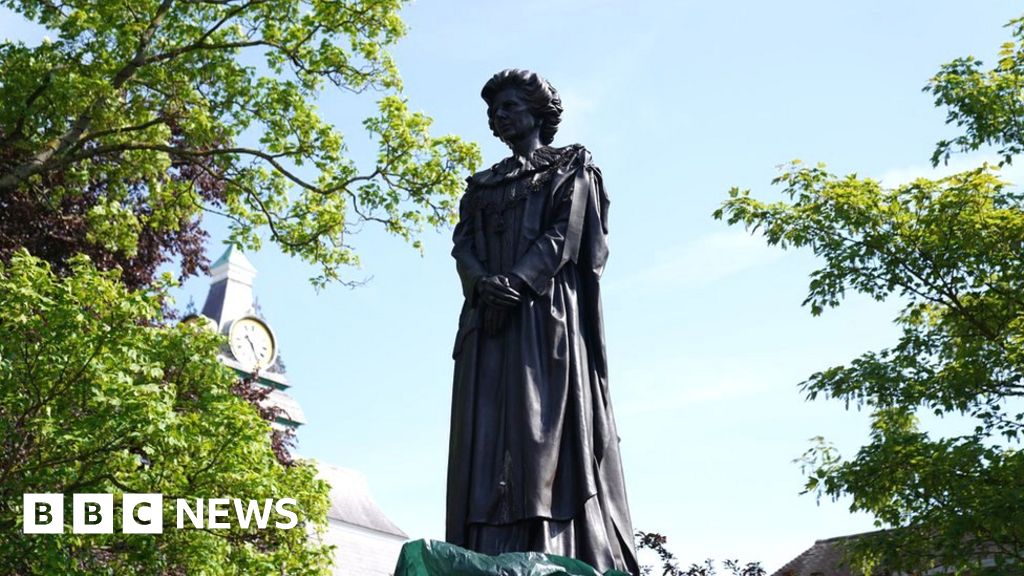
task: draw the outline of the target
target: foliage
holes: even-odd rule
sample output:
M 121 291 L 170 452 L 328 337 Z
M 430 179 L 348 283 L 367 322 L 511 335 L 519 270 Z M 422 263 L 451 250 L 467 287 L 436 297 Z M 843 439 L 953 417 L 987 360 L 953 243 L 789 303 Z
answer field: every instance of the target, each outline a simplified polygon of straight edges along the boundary
M 667 549 L 667 537 L 657 533 L 648 533 L 637 530 L 636 537 L 637 550 L 649 549 L 657 554 L 661 562 L 661 576 L 716 576 L 717 572 L 714 562 L 709 559 L 702 564 L 692 564 L 685 570 L 680 568 L 674 554 Z M 735 560 L 725 560 L 722 565 L 733 576 L 765 576 L 766 572 L 757 562 L 742 564 Z M 653 572 L 653 568 L 649 566 L 641 566 L 642 576 L 648 576 Z
M 204 245 L 207 234 L 193 215 L 181 216 L 174 227 L 156 228 L 145 220 L 135 230 L 134 251 L 130 255 L 111 250 L 102 244 L 90 241 L 92 233 L 87 215 L 105 201 L 105 186 L 90 185 L 58 199 L 26 189 L 11 189 L 0 193 L 5 218 L 0 219 L 0 261 L 8 261 L 14 253 L 23 249 L 51 263 L 56 271 L 63 274 L 69 272 L 69 258 L 76 253 L 86 254 L 101 269 L 119 268 L 122 272 L 121 281 L 133 289 L 147 286 L 155 282 L 157 267 L 173 258 L 180 259 L 181 279 L 195 274 L 205 266 Z M 123 202 L 133 214 L 152 213 L 143 187 L 133 186 L 133 193 Z M 196 182 L 197 193 L 207 202 L 217 202 L 219 197 L 217 189 L 208 189 L 209 181 Z M 53 188 L 64 176 L 55 172 L 44 179 L 43 189 Z M 172 177 L 179 180 L 182 176 L 172 171 Z
M 324 574 L 329 561 L 327 549 L 307 539 L 307 531 L 322 529 L 328 503 L 326 487 L 310 464 L 280 465 L 268 441 L 270 429 L 249 403 L 231 391 L 237 380 L 215 357 L 222 338 L 203 329 L 199 323 L 161 324 L 160 291 L 128 291 L 113 272 L 99 272 L 84 256 L 71 259 L 69 276 L 59 279 L 46 264 L 22 251 L 0 268 L 0 424 L 0 562 L 5 574 L 160 574 L 165 575 Z M 117 527 L 112 535 L 24 535 L 20 526 L 23 493 L 62 492 L 68 505 L 73 493 L 160 493 L 165 496 L 164 533 L 159 535 L 123 535 Z M 175 529 L 174 498 L 296 498 L 300 526 L 293 529 L 242 530 L 236 524 L 229 530 Z
M 1009 163 L 1024 150 L 1024 100 L 1022 94 L 1024 84 L 1024 18 L 1017 18 L 1006 26 L 1012 30 L 1014 40 L 1006 42 L 1000 48 L 998 62 L 993 69 L 985 72 L 983 61 L 970 56 L 959 58 L 941 67 L 940 71 L 924 89 L 935 96 L 936 105 L 948 107 L 947 122 L 963 128 L 964 133 L 950 141 L 944 140 L 939 142 L 932 157 L 933 164 L 948 160 L 953 151 L 973 151 L 985 146 L 997 146 L 1003 163 Z
M 809 248 L 825 263 L 812 273 L 806 303 L 815 315 L 840 304 L 849 290 L 882 300 L 896 296 L 904 306 L 894 321 L 903 332 L 894 347 L 866 353 L 849 363 L 814 374 L 801 385 L 809 398 L 828 397 L 871 410 L 870 441 L 851 459 L 843 459 L 823 440 L 804 456 L 810 473 L 806 489 L 821 496 L 852 498 L 851 509 L 870 512 L 880 527 L 897 528 L 857 540 L 852 553 L 863 570 L 878 566 L 915 574 L 939 566 L 956 573 L 980 573 L 986 563 L 995 562 L 989 569 L 1001 574 L 1015 573 L 1024 563 L 1024 455 L 1019 448 L 1024 425 L 1024 196 L 1000 178 L 998 168 L 987 165 L 943 178 L 921 179 L 892 188 L 856 175 L 842 177 L 796 162 L 773 182 L 782 186 L 788 201 L 762 202 L 735 188 L 715 216 L 760 231 L 772 246 Z M 944 66 L 927 87 L 940 106 L 950 106 L 948 121 L 965 129 L 963 136 L 939 143 L 932 161 L 938 164 L 954 150 L 971 150 L 997 144 L 1006 163 L 1024 147 L 1024 19 L 1011 22 L 1015 41 L 1004 45 L 997 68 L 982 73 L 980 61 L 968 57 Z M 947 418 L 964 431 L 935 437 L 919 424 L 922 413 Z
M 0 256 L 9 257 L 19 246 L 49 246 L 61 263 L 73 252 L 93 253 L 99 266 L 134 268 L 125 278 L 139 286 L 151 281 L 154 268 L 168 256 L 185 255 L 185 276 L 206 263 L 195 247 L 203 240 L 199 220 L 204 210 L 226 214 L 231 220 L 230 241 L 244 248 L 257 249 L 264 228 L 282 251 L 321 266 L 315 283 L 339 280 L 341 267 L 359 263 L 348 237 L 366 222 L 380 223 L 386 231 L 413 242 L 424 225 L 436 226 L 453 219 L 463 173 L 476 167 L 478 148 L 453 136 L 431 137 L 429 117 L 410 111 L 401 94 L 401 80 L 388 50 L 406 31 L 398 13 L 403 0 L 140 0 L 127 4 L 88 0 L 0 0 L 0 4 L 53 31 L 54 37 L 34 46 L 8 41 L 0 43 L 0 205 L 17 205 L 28 220 L 5 220 L 0 228 Z M 379 150 L 371 166 L 360 168 L 348 154 L 342 135 L 318 113 L 316 103 L 331 98 L 331 107 L 358 105 L 367 89 L 381 93 L 376 114 L 362 123 Z

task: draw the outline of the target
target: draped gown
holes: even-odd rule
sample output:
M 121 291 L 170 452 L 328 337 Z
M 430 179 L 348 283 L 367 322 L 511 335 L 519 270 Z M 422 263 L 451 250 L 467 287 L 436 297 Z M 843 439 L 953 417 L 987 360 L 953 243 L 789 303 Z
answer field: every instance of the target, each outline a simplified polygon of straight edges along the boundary
M 600 172 L 583 146 L 542 147 L 524 162 L 511 157 L 469 178 L 454 236 L 453 252 L 465 296 L 453 353 L 455 364 L 448 476 L 446 538 L 451 543 L 488 554 L 516 551 L 535 551 L 579 558 L 602 571 L 615 568 L 637 574 L 638 569 L 620 459 L 619 443 L 609 395 L 599 281 L 607 256 L 607 199 Z M 507 311 L 500 329 L 492 335 L 483 326 L 487 305 L 477 297 L 476 284 L 483 277 L 497 274 L 517 277 L 526 285 L 521 303 Z

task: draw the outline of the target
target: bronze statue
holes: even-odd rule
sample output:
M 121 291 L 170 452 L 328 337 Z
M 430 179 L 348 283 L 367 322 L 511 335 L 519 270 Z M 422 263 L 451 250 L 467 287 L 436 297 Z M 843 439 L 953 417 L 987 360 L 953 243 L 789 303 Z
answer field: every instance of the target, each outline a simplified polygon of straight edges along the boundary
M 493 76 L 482 89 L 492 132 L 512 149 L 512 156 L 469 178 L 454 236 L 454 254 L 465 297 L 453 354 L 455 366 L 448 477 L 446 540 L 485 554 L 532 550 L 578 558 L 603 571 L 613 568 L 639 574 L 608 386 L 599 280 L 607 257 L 607 197 L 600 172 L 583 146 L 550 147 L 563 111 L 557 91 L 537 73 L 507 69 Z

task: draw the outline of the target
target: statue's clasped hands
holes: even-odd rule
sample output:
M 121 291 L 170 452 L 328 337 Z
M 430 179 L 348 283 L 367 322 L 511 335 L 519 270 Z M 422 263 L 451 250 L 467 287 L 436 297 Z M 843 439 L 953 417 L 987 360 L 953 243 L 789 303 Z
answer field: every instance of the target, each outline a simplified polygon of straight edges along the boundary
M 513 307 L 519 304 L 522 299 L 522 281 L 515 277 L 511 279 L 504 275 L 486 276 L 480 280 L 478 286 L 479 295 L 483 302 L 491 306 L 502 307 Z
M 483 326 L 486 333 L 492 336 L 498 334 L 506 322 L 510 309 L 518 305 L 523 299 L 524 282 L 517 277 L 508 277 L 504 275 L 495 275 L 482 278 L 478 282 L 477 288 L 479 297 L 486 305 L 483 311 Z

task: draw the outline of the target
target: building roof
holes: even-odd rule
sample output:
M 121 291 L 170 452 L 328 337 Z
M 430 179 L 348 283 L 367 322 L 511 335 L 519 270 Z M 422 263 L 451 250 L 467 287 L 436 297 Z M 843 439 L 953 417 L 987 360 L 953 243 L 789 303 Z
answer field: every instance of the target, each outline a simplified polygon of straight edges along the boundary
M 873 534 L 878 532 L 863 533 L 818 540 L 808 549 L 773 573 L 772 576 L 858 576 L 859 572 L 852 571 L 844 562 L 845 546 L 849 543 L 868 534 Z
M 408 539 L 408 535 L 387 518 L 377 505 L 371 495 L 365 476 L 358 471 L 317 462 L 320 477 L 330 485 L 330 499 L 331 503 L 328 513 L 328 518 L 349 524 Z

